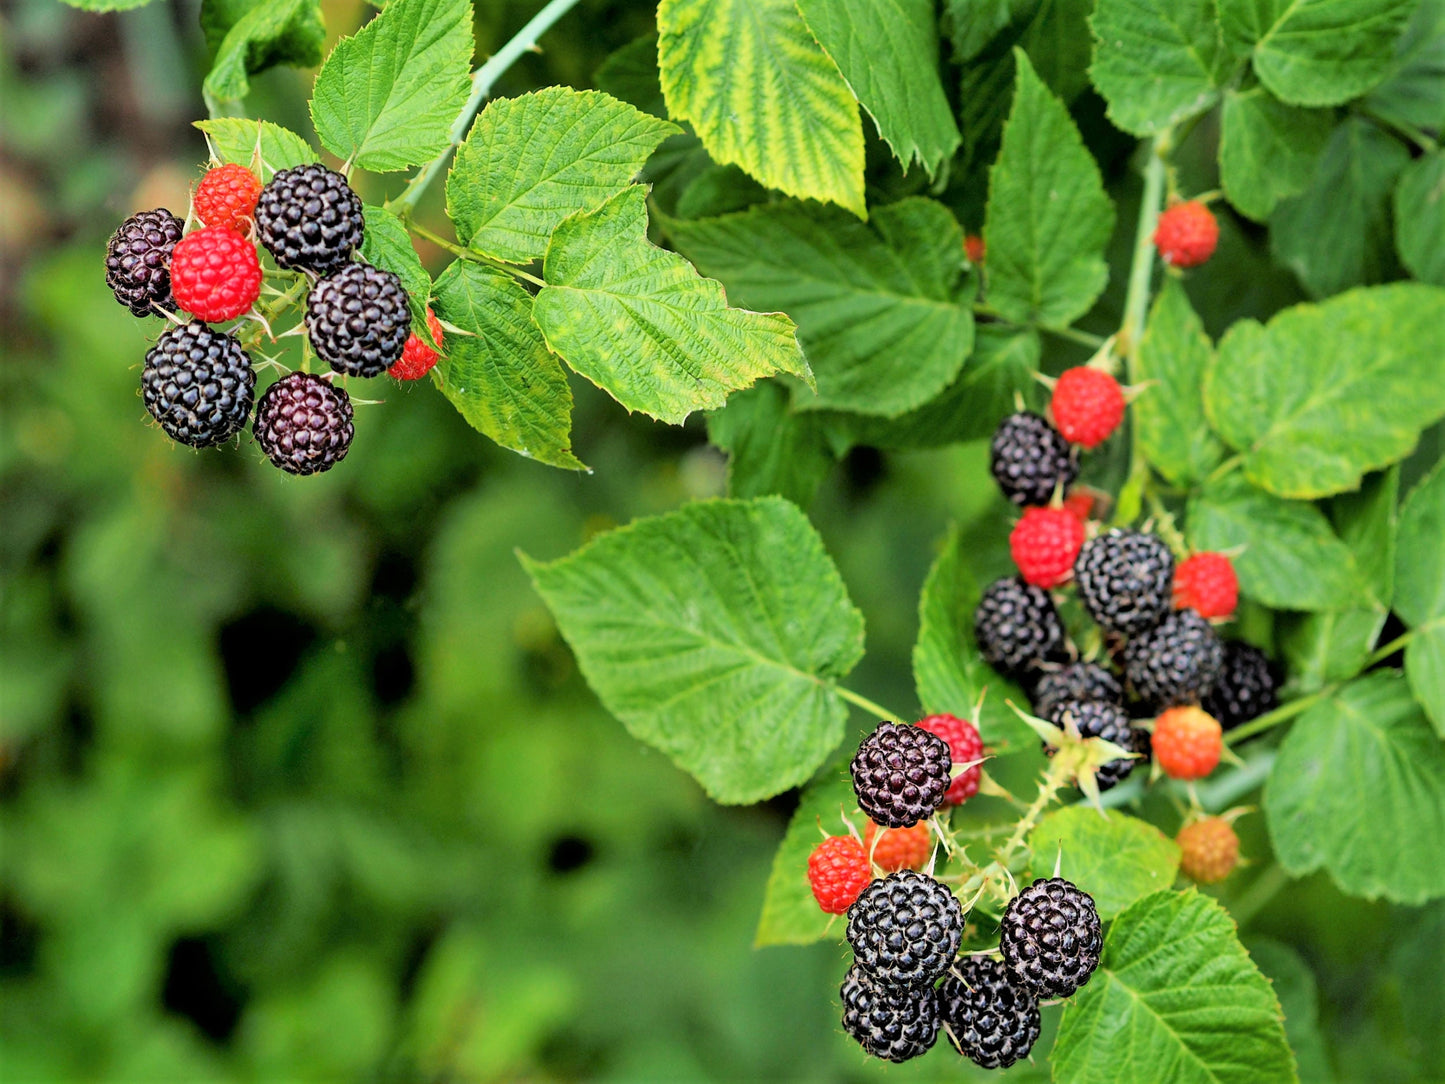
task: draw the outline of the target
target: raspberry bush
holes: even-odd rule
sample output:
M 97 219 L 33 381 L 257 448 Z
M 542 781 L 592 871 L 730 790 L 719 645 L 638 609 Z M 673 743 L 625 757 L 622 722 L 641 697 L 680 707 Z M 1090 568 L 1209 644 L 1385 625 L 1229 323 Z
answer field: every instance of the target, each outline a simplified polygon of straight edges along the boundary
M 1445 874 L 1445 470 L 1438 464 L 1445 396 L 1443 6 L 1436 0 L 947 3 L 801 0 L 667 0 L 637 5 L 640 36 L 587 66 L 541 67 L 531 51 L 595 29 L 577 0 L 529 4 L 527 22 L 480 58 L 473 35 L 496 14 L 467 0 L 391 0 L 329 45 L 319 3 L 207 3 L 201 21 L 213 52 L 190 205 L 114 207 L 90 261 L 133 324 L 150 465 L 242 455 L 318 518 L 447 487 L 427 446 L 452 413 L 517 461 L 514 505 L 454 529 L 521 555 L 534 597 L 487 577 L 431 582 L 423 605 L 464 613 L 423 662 L 421 683 L 490 664 L 495 643 L 470 641 L 474 613 L 493 610 L 530 683 L 552 691 L 575 669 L 611 715 L 724 806 L 767 802 L 790 817 L 764 885 L 757 946 L 827 944 L 829 973 L 804 995 L 833 1014 L 829 1064 L 922 1059 L 925 1073 L 1006 1068 L 1028 1058 L 1060 1084 L 1211 1079 L 1227 1084 L 1313 1080 L 1331 1064 L 1308 964 L 1269 939 L 1288 889 L 1438 910 Z M 602 1060 L 492 1062 L 468 993 L 494 963 L 461 918 L 439 936 L 436 906 L 407 899 L 409 937 L 383 942 L 399 981 L 333 980 L 369 1006 L 408 998 L 395 1046 L 332 1074 L 470 1079 L 602 1074 Z M 305 706 L 380 761 L 487 779 L 546 776 L 546 759 L 468 758 L 469 731 L 345 727 L 348 680 L 318 682 Z M 496 810 L 502 838 L 547 815 L 622 762 L 600 757 Z M 282 780 L 310 734 L 273 734 L 263 718 L 238 777 Z M 278 62 L 311 70 L 308 108 L 253 90 L 249 77 Z M 658 474 L 608 469 L 635 433 L 688 452 Z M 298 590 L 349 598 L 346 576 L 306 549 L 285 568 Z M 486 788 L 427 802 L 398 786 L 396 810 L 469 823 Z M 312 839 L 364 840 L 368 828 L 343 820 L 274 844 L 296 866 L 319 864 Z M 230 912 L 202 902 L 136 927 L 201 938 Z M 156 534 L 183 551 L 197 523 L 239 514 L 200 502 Z M 399 838 L 393 858 L 354 874 L 384 897 L 415 848 Z M 159 658 L 207 638 L 199 623 L 156 621 Z M 439 714 L 487 728 L 483 679 Z M 517 1003 L 563 1020 L 570 995 L 541 980 Z M 22 867 L 17 906 L 41 914 L 56 882 Z M 239 606 L 242 550 L 205 587 Z M 261 1053 L 282 1044 L 259 1009 L 241 1032 Z M 1442 1074 L 1436 1036 L 1414 1046 L 1422 1082 Z M 528 519 L 555 483 L 577 508 Z M 488 898 L 431 872 L 436 900 Z M 289 873 L 236 879 L 266 903 Z M 82 616 L 111 574 L 75 577 Z M 536 1051 L 567 1046 L 561 1027 L 536 1034 Z M 611 809 L 635 797 L 619 782 L 598 804 Z M 160 598 L 188 592 L 184 561 Z M 270 943 L 261 918 L 238 945 Z M 76 921 L 59 953 L 86 950 Z M 682 952 L 642 938 L 627 952 Z

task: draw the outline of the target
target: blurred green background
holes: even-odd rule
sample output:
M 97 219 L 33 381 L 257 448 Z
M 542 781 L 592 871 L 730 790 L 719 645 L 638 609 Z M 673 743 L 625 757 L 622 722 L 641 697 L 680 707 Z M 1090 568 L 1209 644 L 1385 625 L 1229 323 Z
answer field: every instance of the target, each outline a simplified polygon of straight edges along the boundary
M 662 756 L 636 743 L 596 705 L 514 556 L 557 557 L 607 526 L 722 492 L 726 468 L 698 421 L 676 430 L 633 417 L 577 381 L 576 451 L 596 473 L 568 475 L 496 450 L 429 388 L 379 387 L 386 404 L 359 409 L 354 450 L 336 471 L 308 480 L 280 475 L 250 445 L 202 453 L 169 444 L 147 420 L 136 390 L 149 327 L 117 306 L 103 283 L 103 243 L 127 213 L 162 204 L 182 213 L 206 152 L 194 128 L 207 61 L 194 2 L 160 2 L 126 15 L 85 15 L 48 0 L 15 0 L 0 7 L 3 73 L 0 486 L 3 522 L 0 636 L 0 1081 L 958 1080 L 975 1076 L 946 1046 L 905 1068 L 869 1063 L 836 1024 L 843 947 L 751 948 L 765 877 L 796 796 L 745 809 L 718 808 Z M 1241 917 L 1299 1021 L 1310 1022 L 1317 978 L 1324 1036 L 1307 1037 L 1315 1081 L 1445 1080 L 1445 913 L 1345 900 L 1323 879 L 1283 885 L 1256 818 L 1245 821 L 1246 850 L 1260 860 L 1222 893 Z M 977 442 L 925 454 L 852 453 L 829 477 L 811 511 L 868 622 L 869 656 L 852 683 L 883 702 L 913 708 L 908 665 L 918 588 L 947 522 L 964 521 L 986 574 L 1005 563 L 1006 510 L 987 482 L 985 450 Z M 649 3 L 585 2 L 500 84 L 503 95 L 557 82 L 586 87 L 606 54 L 653 27 Z M 1292 280 L 1268 267 L 1264 240 L 1226 224 L 1224 274 L 1190 283 L 1207 321 L 1270 311 L 1299 297 Z M 1114 289 L 1096 314 L 1100 331 L 1114 326 L 1137 185 L 1122 141 L 1086 91 L 1074 105 L 1121 206 Z M 306 131 L 306 73 L 277 69 L 255 78 L 249 111 Z M 488 55 L 539 7 L 535 0 L 478 0 L 478 56 Z M 366 14 L 357 0 L 326 3 L 329 34 L 351 31 Z M 969 226 L 981 193 L 962 184 L 954 201 Z M 995 1079 L 1046 1079 L 1045 1058 Z M 1078 362 L 1075 348 L 1050 343 L 1049 367 Z

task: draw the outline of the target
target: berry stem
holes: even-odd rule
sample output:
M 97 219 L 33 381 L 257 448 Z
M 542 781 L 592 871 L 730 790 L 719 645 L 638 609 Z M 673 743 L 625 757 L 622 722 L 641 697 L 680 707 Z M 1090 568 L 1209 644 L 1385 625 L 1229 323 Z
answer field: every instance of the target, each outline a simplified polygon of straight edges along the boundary
M 901 721 L 905 718 L 902 714 L 891 712 L 865 697 L 843 686 L 834 686 L 835 691 L 844 700 L 875 716 L 881 720 L 890 721 Z
M 1153 241 L 1165 189 L 1166 173 L 1164 155 L 1169 145 L 1170 133 L 1166 131 L 1158 136 L 1149 146 L 1132 262 L 1125 303 L 1124 320 L 1118 337 L 1119 351 L 1125 366 L 1125 385 L 1136 383 L 1134 369 L 1148 311 L 1155 253 Z M 1131 425 L 1130 469 L 1116 505 L 1113 523 L 1129 523 L 1138 517 L 1144 491 L 1149 479 L 1149 470 Z
M 1038 794 L 1016 824 L 1013 832 L 1000 851 L 996 864 L 1006 870 L 1015 852 L 1019 850 L 1027 836 L 1037 824 L 1044 811 L 1052 802 L 1073 770 L 1058 757 L 1050 762 L 1040 782 Z
M 1366 670 L 1388 658 L 1408 645 L 1415 635 L 1417 630 L 1408 630 L 1393 640 L 1378 648 L 1368 657 L 1361 670 Z
M 975 315 L 987 318 L 992 321 L 1022 330 L 1032 329 L 1080 344 L 1095 350 L 1102 348 L 1108 340 L 1104 337 L 1072 327 L 1056 327 L 1041 325 L 1020 325 L 1006 319 L 986 304 L 979 302 L 972 306 Z
M 504 262 L 463 247 L 442 237 L 411 219 L 404 219 L 408 228 L 420 237 L 458 257 L 506 272 L 541 288 L 546 285 L 545 281 Z
M 387 203 L 387 209 L 401 211 L 413 209 L 424 192 L 466 136 L 474 119 L 498 78 L 524 53 L 533 49 L 539 38 L 576 4 L 579 0 L 550 0 L 525 26 L 472 74 L 470 96 L 452 126 L 449 146 L 417 172 L 399 196 Z
M 1251 721 L 1229 731 L 1224 736 L 1225 744 L 1232 745 L 1291 719 L 1307 710 L 1336 691 L 1338 685 L 1329 685 L 1307 696 L 1299 698 L 1260 716 Z

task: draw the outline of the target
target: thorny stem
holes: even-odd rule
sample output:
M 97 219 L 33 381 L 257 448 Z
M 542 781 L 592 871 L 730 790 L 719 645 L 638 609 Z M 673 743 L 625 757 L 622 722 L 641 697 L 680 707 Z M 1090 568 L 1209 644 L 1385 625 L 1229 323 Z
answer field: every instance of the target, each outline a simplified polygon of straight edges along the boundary
M 1050 761 L 1049 766 L 1040 782 L 1038 795 L 1017 822 L 1011 835 L 999 852 L 996 865 L 1006 870 L 1015 852 L 1022 846 L 1025 839 L 1036 825 L 1043 812 L 1054 799 L 1065 781 L 1069 768 L 1058 760 Z
M 524 53 L 534 48 L 539 38 L 576 4 L 579 0 L 550 0 L 529 22 L 494 55 L 473 73 L 469 98 L 453 124 L 448 147 L 418 171 L 399 196 L 387 203 L 387 208 L 400 212 L 412 210 L 435 177 L 444 167 L 455 149 L 464 139 L 483 102 L 489 95 L 497 79 Z
M 835 686 L 835 690 L 841 698 L 882 720 L 892 721 L 896 720 L 900 721 L 904 719 L 903 715 L 888 710 L 865 697 L 843 686 Z

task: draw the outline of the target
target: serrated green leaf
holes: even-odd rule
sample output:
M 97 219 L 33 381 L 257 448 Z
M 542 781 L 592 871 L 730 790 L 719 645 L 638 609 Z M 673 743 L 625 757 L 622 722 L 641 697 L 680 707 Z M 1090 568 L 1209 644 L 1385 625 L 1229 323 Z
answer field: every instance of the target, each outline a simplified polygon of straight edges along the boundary
M 1413 448 L 1422 429 L 1445 415 L 1445 382 L 1438 380 L 1439 360 L 1445 353 L 1445 290 L 1419 284 L 1398 284 L 1351 291 L 1321 304 L 1295 306 L 1276 315 L 1265 328 L 1252 321 L 1238 321 L 1219 344 L 1217 360 L 1206 381 L 1206 409 L 1215 430 L 1242 455 L 1244 470 L 1261 487 L 1284 497 L 1313 498 L 1355 488 L 1364 474 L 1402 458 Z
M 261 180 L 266 181 L 279 170 L 319 161 L 319 154 L 300 136 L 277 124 L 240 118 L 219 118 L 195 122 L 195 126 L 205 133 L 213 153 L 222 163 L 237 163 L 249 167 L 253 165 L 258 149 L 262 160 Z
M 751 207 L 768 201 L 769 195 L 766 189 L 736 166 L 709 165 L 688 181 L 677 197 L 675 215 L 683 219 L 709 218 L 744 211 Z
M 919 602 L 919 634 L 912 653 L 914 678 L 919 700 L 926 713 L 949 713 L 974 721 L 988 746 L 1008 752 L 1037 747 L 1037 737 L 1007 706 L 1006 700 L 1027 711 L 1030 702 L 1019 687 L 993 670 L 978 653 L 971 623 L 982 589 L 964 559 L 958 530 L 951 530 L 924 583 Z M 986 688 L 982 711 L 976 718 L 972 711 Z
M 744 498 L 778 494 L 805 508 L 810 504 L 817 487 L 834 465 L 824 416 L 811 412 L 796 412 L 790 408 L 788 391 L 776 381 L 766 381 L 732 396 L 724 408 L 708 415 L 707 424 L 709 441 L 728 453 L 728 496 Z
M 1228 475 L 1206 485 L 1189 500 L 1187 524 L 1191 549 L 1221 551 L 1244 547 L 1233 560 L 1243 594 L 1276 609 L 1327 610 L 1344 608 L 1359 599 L 1362 591 L 1361 576 L 1350 549 L 1340 540 L 1319 508 L 1306 502 L 1283 500 L 1252 486 L 1236 475 Z
M 873 119 L 880 135 L 906 170 L 917 160 L 932 177 L 959 146 L 960 136 L 938 72 L 938 38 L 933 0 L 796 0 L 808 28 L 838 68 L 856 98 Z
M 807 874 L 808 858 L 826 833 L 840 836 L 846 832 L 845 815 L 860 827 L 865 819 L 857 810 L 855 794 L 845 764 L 835 762 L 806 787 L 773 860 L 754 942 L 755 947 L 785 944 L 810 944 L 827 937 L 830 930 L 841 938 L 844 927 L 840 919 L 822 911 L 812 893 Z
M 209 104 L 243 99 L 249 92 L 248 75 L 278 64 L 293 64 L 299 67 L 310 67 L 320 63 L 325 31 L 319 0 L 204 0 L 200 16 L 201 26 L 214 57 L 202 88 Z
M 1077 803 L 1046 815 L 1029 836 L 1030 868 L 1035 877 L 1053 877 L 1057 860 L 1060 875 L 1092 895 L 1101 918 L 1110 920 L 1136 900 L 1171 886 L 1179 868 L 1180 852 L 1178 845 L 1149 823 L 1112 809 L 1101 813 L 1090 805 Z
M 1348 680 L 1358 675 L 1366 663 L 1387 617 L 1385 612 L 1370 606 L 1353 607 L 1305 613 L 1277 615 L 1276 635 L 1285 663 L 1291 686 L 1297 693 L 1305 694 L 1317 691 L 1328 684 Z
M 128 11 L 145 6 L 153 0 L 63 0 L 66 4 L 74 8 L 90 12 Z
M 1260 86 L 1246 91 L 1231 89 L 1225 92 L 1221 122 L 1220 171 L 1222 185 L 1229 202 L 1244 215 L 1261 222 L 1268 218 L 1280 201 L 1306 190 L 1314 173 L 1316 164 L 1328 143 L 1336 121 L 1333 112 L 1285 105 Z
M 837 203 L 864 219 L 867 215 L 863 186 L 864 140 L 858 105 L 842 75 L 812 36 L 792 0 L 661 0 L 657 12 L 661 79 L 669 116 L 690 122 L 715 162 L 737 165 L 769 187 L 797 197 Z
M 785 315 L 728 308 L 720 284 L 699 276 L 681 256 L 653 247 L 646 238 L 645 190 L 634 185 L 594 211 L 569 217 L 553 233 L 543 264 L 547 284 L 535 298 L 534 316 L 550 346 L 574 369 L 628 407 L 678 425 L 693 411 L 719 408 L 729 392 L 751 385 L 756 379 L 782 371 L 811 380 L 810 370 L 797 344 L 794 325 Z
M 1113 922 L 1106 937 L 1101 962 L 1093 977 L 1065 1007 L 1052 1056 L 1056 1084 L 1293 1084 L 1298 1081 L 1275 994 L 1240 944 L 1234 922 L 1218 903 L 1192 889 L 1183 892 L 1161 891 L 1137 901 Z
M 1335 130 L 1307 188 L 1297 196 L 1279 203 L 1271 218 L 1271 243 L 1276 259 L 1291 268 L 1314 297 L 1328 296 L 1351 286 L 1382 282 L 1395 276 L 1394 235 L 1390 223 L 1391 195 L 1401 171 L 1409 161 L 1409 153 L 1400 142 L 1364 120 L 1349 117 Z
M 605 534 L 570 556 L 546 565 L 522 558 L 594 692 L 635 737 L 662 750 L 722 803 L 759 801 L 808 779 L 842 738 L 846 709 L 833 684 L 856 664 L 863 650 L 863 623 L 816 531 L 796 507 L 776 497 L 755 500 L 703 502 Z
M 1020 10 L 1028 7 L 1032 0 L 946 0 L 944 7 L 946 29 L 953 46 L 954 59 L 961 64 L 972 59 L 982 52 L 992 39 L 1007 27 Z
M 856 415 L 841 416 L 836 421 L 854 443 L 892 449 L 933 448 L 990 435 L 1000 419 L 1013 410 L 1015 399 L 1040 386 L 1035 378 L 1040 365 L 1041 343 L 1037 332 L 998 324 L 977 325 L 974 349 L 960 376 L 936 398 L 917 409 L 893 419 Z
M 1219 86 L 1228 78 L 1233 59 L 1227 54 L 1215 15 L 1215 0 L 1099 0 L 1090 25 L 1097 40 L 1090 77 L 1108 103 L 1108 116 L 1119 128 L 1139 136 L 1153 135 L 1212 106 L 1217 99 Z
M 314 126 L 324 148 L 364 169 L 381 172 L 405 169 L 426 162 L 444 150 L 451 140 L 451 129 L 468 96 L 468 80 L 473 44 L 470 0 L 393 0 L 354 36 L 338 41 L 316 78 L 311 105 Z
M 1026 53 L 1043 83 L 1068 106 L 1089 86 L 1087 69 L 1091 59 L 1093 43 L 1088 21 L 1094 7 L 1094 0 L 1040 0 L 1031 19 L 1023 31 L 1017 45 Z
M 1399 40 L 1390 74 L 1361 103 L 1368 115 L 1382 119 L 1389 123 L 1439 131 L 1445 128 L 1445 0 L 1422 0 L 1404 34 Z
M 1186 487 L 1200 483 L 1224 457 L 1224 446 L 1208 427 L 1201 390 L 1205 374 L 1213 361 L 1214 349 L 1191 305 L 1181 282 L 1176 278 L 1166 280 L 1148 320 L 1132 373 L 1134 381 L 1149 384 L 1131 407 L 1137 446 L 1154 469 L 1173 484 Z
M 991 172 L 985 240 L 987 247 L 987 280 L 989 304 L 1009 321 L 1064 327 L 1089 309 L 1107 282 L 1108 268 L 1102 255 L 1113 228 L 1114 207 L 1104 192 L 1099 170 L 1063 105 L 1049 93 L 1022 51 L 1015 50 L 1017 81 L 1012 109 L 1005 125 L 1000 155 Z
M 1445 287 L 1445 153 L 1437 150 L 1409 164 L 1401 173 L 1394 194 L 1394 213 L 1396 248 L 1404 265 L 1416 279 Z
M 1351 552 L 1361 575 L 1360 581 L 1369 602 L 1383 613 L 1389 609 L 1393 600 L 1396 557 L 1397 509 L 1399 495 L 1399 464 L 1367 477 L 1358 490 L 1341 494 L 1327 502 L 1325 510 L 1336 532 Z
M 1314 976 L 1300 956 L 1290 947 L 1269 938 L 1251 937 L 1244 942 L 1249 954 L 1264 975 L 1269 979 L 1283 1010 L 1286 1035 L 1297 1060 L 1301 1084 L 1334 1084 L 1335 1079 L 1320 1029 L 1318 993 Z
M 1390 71 L 1397 42 L 1419 0 L 1218 0 L 1220 25 L 1230 46 L 1250 52 L 1254 70 L 1266 87 L 1283 101 L 1306 106 L 1337 105 L 1359 96 L 1380 82 Z
M 629 185 L 664 138 L 681 130 L 604 93 L 556 86 L 515 98 L 493 100 L 477 119 L 447 178 L 447 210 L 462 241 L 475 250 L 514 263 L 528 263 L 543 256 L 549 235 L 569 214 L 594 209 Z
M 1396 590 L 1395 609 L 1403 621 L 1413 629 L 1414 635 L 1406 649 L 1405 670 L 1416 697 L 1440 734 L 1445 739 L 1445 541 L 1445 466 L 1438 466 L 1410 492 L 1401 512 L 1396 559 Z
M 413 332 L 434 348 L 425 315 L 431 292 L 431 280 L 414 247 L 405 226 L 397 216 L 381 207 L 364 205 L 365 230 L 360 255 L 365 262 L 398 275 L 406 291 L 411 312 Z
M 650 33 L 639 37 L 612 52 L 595 73 L 593 82 L 598 89 L 658 118 L 667 119 L 666 104 L 663 96 L 657 64 L 658 56 L 658 34 Z
M 1346 894 L 1416 905 L 1445 894 L 1445 866 L 1438 861 L 1438 842 L 1445 834 L 1445 743 L 1434 733 L 1398 671 L 1378 671 L 1360 678 L 1298 717 L 1280 748 L 1265 787 L 1263 804 L 1276 854 L 1284 869 L 1298 878 L 1323 867 Z M 1369 825 L 1369 831 L 1321 830 L 1325 826 Z
M 785 311 L 797 322 L 800 338 L 818 383 L 816 396 L 803 392 L 795 400 L 803 408 L 835 408 L 870 414 L 896 415 L 931 400 L 954 380 L 973 347 L 973 320 L 968 293 L 959 292 L 965 263 L 962 231 L 948 210 L 935 201 L 913 198 L 875 210 L 873 222 L 865 225 L 829 209 L 774 204 L 718 219 L 669 223 L 669 238 L 705 273 L 721 280 L 735 302 L 759 309 Z
M 432 373 L 440 389 L 472 426 L 504 447 L 553 466 L 574 469 L 586 469 L 570 450 L 572 396 L 565 373 L 531 318 L 532 298 L 510 275 L 463 260 L 455 260 L 435 283 L 437 315 L 470 335 L 452 334 L 446 338 L 444 354 Z

